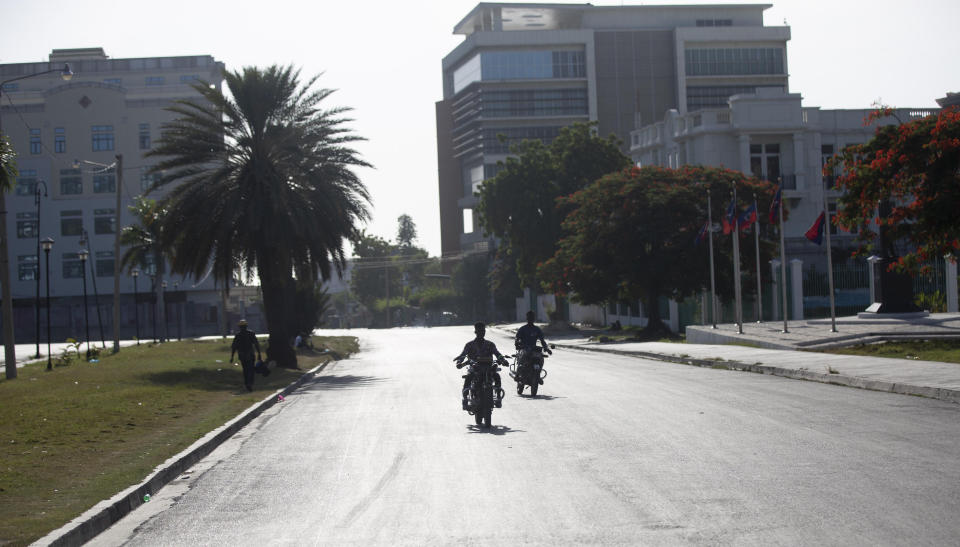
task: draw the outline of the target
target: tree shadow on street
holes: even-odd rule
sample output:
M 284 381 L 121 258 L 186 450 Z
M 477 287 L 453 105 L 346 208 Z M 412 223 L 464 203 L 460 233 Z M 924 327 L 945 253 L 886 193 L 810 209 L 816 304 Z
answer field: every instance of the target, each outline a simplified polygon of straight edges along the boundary
M 327 375 L 325 376 L 319 376 L 304 384 L 300 389 L 302 391 L 317 391 L 367 387 L 383 380 L 381 378 L 370 376 L 346 375 Z

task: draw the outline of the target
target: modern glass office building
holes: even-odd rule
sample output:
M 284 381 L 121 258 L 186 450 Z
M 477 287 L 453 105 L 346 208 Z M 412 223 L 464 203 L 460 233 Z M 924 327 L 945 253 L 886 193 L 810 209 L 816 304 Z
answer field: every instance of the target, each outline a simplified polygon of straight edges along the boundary
M 764 27 L 762 14 L 770 5 L 634 6 L 480 3 L 453 28 L 464 40 L 442 60 L 443 99 L 436 104 L 442 253 L 485 250 L 489 244 L 478 227 L 473 211 L 477 199 L 472 195 L 482 181 L 496 174 L 497 162 L 505 158 L 510 144 L 527 138 L 550 142 L 562 127 L 580 121 L 597 121 L 600 135 L 616 134 L 629 151 L 631 130 L 661 120 L 671 108 L 681 113 L 724 104 L 731 95 L 769 87 L 788 92 L 786 44 L 790 37 L 789 27 Z

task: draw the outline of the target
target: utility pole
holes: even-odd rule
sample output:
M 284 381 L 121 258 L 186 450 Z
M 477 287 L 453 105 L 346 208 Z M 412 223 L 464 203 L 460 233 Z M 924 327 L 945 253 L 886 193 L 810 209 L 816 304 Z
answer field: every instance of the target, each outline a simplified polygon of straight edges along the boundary
M 113 348 L 112 353 L 119 353 L 120 341 L 120 247 L 121 223 L 122 191 L 123 185 L 123 158 L 122 154 L 116 154 L 116 181 L 117 183 L 116 194 L 115 227 L 114 256 L 114 278 L 113 301 Z

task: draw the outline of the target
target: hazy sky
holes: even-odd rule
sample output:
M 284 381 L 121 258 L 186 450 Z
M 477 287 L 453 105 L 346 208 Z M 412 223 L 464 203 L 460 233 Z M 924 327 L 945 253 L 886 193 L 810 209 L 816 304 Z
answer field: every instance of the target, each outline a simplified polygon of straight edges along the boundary
M 52 48 L 102 47 L 111 58 L 211 54 L 233 71 L 247 65 L 295 64 L 306 76 L 323 72 L 318 85 L 339 90 L 328 99 L 328 105 L 354 107 L 352 129 L 369 140 L 357 147 L 375 169 L 359 171 L 374 199 L 370 233 L 395 239 L 398 215 L 409 213 L 418 227 L 419 243 L 433 255 L 440 254 L 434 103 L 441 98 L 441 59 L 463 39 L 451 30 L 478 2 L 471 0 L 438 0 L 407 2 L 373 0 L 164 1 L 0 0 L 0 63 L 46 61 Z M 765 12 L 766 26 L 791 26 L 788 56 L 791 91 L 803 94 L 805 106 L 829 108 L 866 108 L 878 100 L 897 107 L 931 107 L 948 91 L 960 91 L 960 0 L 887 1 L 819 0 L 781 0 Z M 643 4 L 594 0 L 593 5 Z M 677 4 L 736 3 L 681 0 Z

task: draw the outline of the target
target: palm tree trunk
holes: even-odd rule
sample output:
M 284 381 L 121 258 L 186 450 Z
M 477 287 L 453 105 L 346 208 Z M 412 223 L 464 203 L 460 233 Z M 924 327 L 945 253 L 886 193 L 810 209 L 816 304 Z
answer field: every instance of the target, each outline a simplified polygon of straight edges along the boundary
M 297 360 L 296 353 L 291 343 L 293 333 L 289 331 L 289 315 L 294 313 L 294 281 L 291 268 L 277 252 L 269 251 L 261 254 L 258 264 L 264 308 L 269 336 L 267 352 L 267 360 L 276 362 L 277 366 L 288 368 L 297 368 Z

